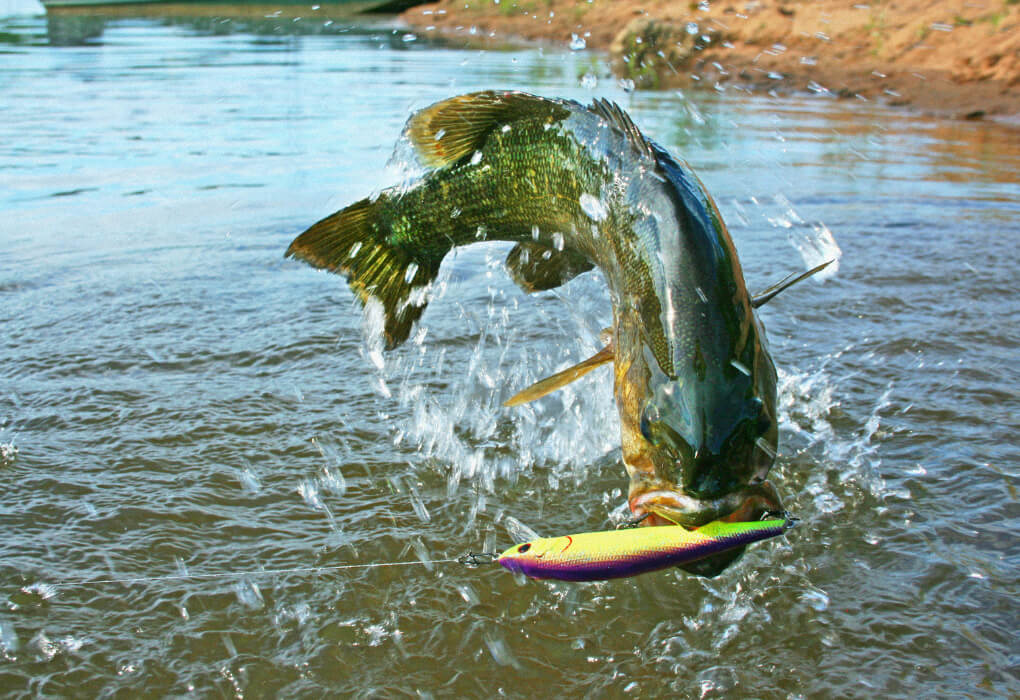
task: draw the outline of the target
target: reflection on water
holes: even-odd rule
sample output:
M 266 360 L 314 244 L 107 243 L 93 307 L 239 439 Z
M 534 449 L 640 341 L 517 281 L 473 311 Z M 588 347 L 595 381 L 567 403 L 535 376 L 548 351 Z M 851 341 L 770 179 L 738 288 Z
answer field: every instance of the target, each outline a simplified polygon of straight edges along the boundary
M 266 41 L 265 36 L 135 20 L 106 23 L 100 43 L 56 49 L 47 45 L 44 19 L 2 19 L 6 63 L 0 81 L 0 483 L 0 688 L 31 695 L 444 696 L 508 695 L 733 697 L 1016 696 L 1017 530 L 1016 366 L 1020 151 L 1012 133 L 984 125 L 926 120 L 864 104 L 720 94 L 622 93 L 593 58 L 572 51 L 443 49 L 389 25 Z M 497 244 L 461 250 L 447 261 L 418 335 L 399 351 L 378 356 L 362 341 L 361 314 L 341 280 L 281 258 L 288 242 L 310 222 L 401 177 L 384 166 L 409 111 L 452 94 L 489 87 L 516 87 L 547 95 L 620 100 L 647 132 L 693 164 L 728 220 L 752 290 L 804 266 L 791 243 L 827 228 L 844 253 L 837 277 L 789 291 L 762 310 L 781 381 L 781 443 L 774 479 L 801 525 L 782 540 L 757 545 L 726 576 L 708 581 L 670 571 L 590 586 L 519 581 L 501 570 L 444 564 L 262 574 L 263 570 L 446 559 L 470 550 L 499 550 L 530 529 L 544 535 L 606 527 L 625 515 L 623 472 L 608 372 L 600 371 L 542 401 L 510 411 L 499 403 L 527 383 L 591 354 L 611 312 L 599 275 L 587 274 L 554 292 L 525 297 L 506 277 Z M 55 585 L 68 580 L 233 573 L 237 575 L 83 587 Z
M 188 3 L 184 4 L 166 4 L 109 6 L 101 10 L 85 8 L 51 8 L 47 13 L 47 34 L 50 44 L 57 46 L 72 46 L 92 43 L 101 37 L 107 24 L 118 25 L 128 20 L 155 19 L 164 25 L 184 27 L 198 34 L 224 35 L 245 34 L 264 36 L 290 36 L 331 35 L 371 31 L 373 22 L 377 27 L 392 25 L 394 20 L 381 14 L 374 19 L 369 13 L 359 26 L 350 24 L 352 11 L 344 5 L 311 6 L 297 5 L 241 5 Z M 389 49 L 399 50 L 405 47 L 409 34 L 405 31 L 394 31 L 387 37 Z

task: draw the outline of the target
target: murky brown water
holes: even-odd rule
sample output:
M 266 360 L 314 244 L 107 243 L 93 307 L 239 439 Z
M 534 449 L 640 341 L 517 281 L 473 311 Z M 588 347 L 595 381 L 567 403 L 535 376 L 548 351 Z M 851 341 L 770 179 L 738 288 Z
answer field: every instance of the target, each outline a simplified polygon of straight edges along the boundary
M 656 93 L 624 94 L 605 78 L 593 90 L 580 86 L 594 59 L 567 51 L 478 52 L 436 48 L 385 29 L 300 37 L 226 33 L 121 21 L 84 47 L 50 47 L 42 19 L 4 20 L 0 102 L 0 692 L 10 696 L 452 696 L 823 697 L 1009 696 L 1019 694 L 1017 494 L 1020 154 L 1016 133 L 985 125 L 931 121 L 858 103 Z M 449 260 L 417 341 L 379 361 L 362 345 L 360 315 L 341 280 L 281 259 L 289 240 L 315 219 L 397 178 L 383 167 L 408 112 L 445 96 L 486 87 L 518 87 L 549 96 L 619 99 L 646 132 L 693 163 L 729 221 L 751 288 L 760 289 L 804 264 L 797 251 L 829 229 L 845 254 L 836 278 L 788 292 L 763 310 L 774 356 L 782 375 L 781 453 L 773 476 L 801 524 L 783 540 L 758 544 L 726 575 L 710 581 L 670 572 L 584 585 L 519 581 L 501 569 L 419 562 L 507 546 L 524 527 L 549 535 L 607 527 L 624 515 L 625 486 L 608 371 L 526 408 L 504 410 L 499 403 L 526 383 L 592 353 L 610 312 L 603 284 L 591 274 L 556 292 L 524 297 L 501 271 L 502 246 L 468 248 Z M 155 577 L 189 573 L 217 577 L 61 587 L 81 579 Z M 416 565 L 260 574 L 260 570 L 390 563 Z

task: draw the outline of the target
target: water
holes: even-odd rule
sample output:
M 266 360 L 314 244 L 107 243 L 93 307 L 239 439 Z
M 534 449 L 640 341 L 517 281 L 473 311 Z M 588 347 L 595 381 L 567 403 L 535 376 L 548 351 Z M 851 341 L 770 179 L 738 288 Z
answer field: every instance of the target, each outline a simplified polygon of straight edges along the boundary
M 52 47 L 43 18 L 4 19 L 0 62 L 0 512 L 0 688 L 9 696 L 508 696 L 771 697 L 917 696 L 1000 697 L 1019 694 L 1017 497 L 1019 152 L 1015 133 L 987 125 L 933 121 L 861 103 L 724 94 L 631 93 L 618 89 L 597 58 L 569 47 L 505 51 L 445 49 L 384 26 L 312 36 L 219 32 L 147 21 L 114 22 L 82 46 Z M 401 177 L 384 165 L 408 112 L 445 96 L 495 85 L 583 99 L 598 95 L 620 100 L 646 132 L 693 163 L 730 224 L 751 289 L 761 289 L 838 246 L 844 256 L 834 278 L 786 292 L 762 310 L 781 377 L 782 431 L 775 481 L 801 524 L 783 540 L 759 544 L 722 577 L 710 581 L 670 572 L 586 586 L 520 581 L 499 568 L 467 569 L 455 563 L 261 574 L 265 570 L 444 559 L 507 546 L 516 538 L 607 527 L 624 516 L 624 480 L 608 371 L 601 370 L 542 402 L 508 411 L 499 403 L 529 382 L 593 353 L 611 316 L 603 283 L 591 273 L 556 292 L 524 297 L 500 269 L 506 246 L 465 248 L 445 263 L 438 292 L 412 342 L 386 355 L 363 341 L 361 315 L 341 280 L 281 258 L 290 239 L 319 217 Z M 59 586 L 80 579 L 187 575 L 225 576 L 89 586 Z

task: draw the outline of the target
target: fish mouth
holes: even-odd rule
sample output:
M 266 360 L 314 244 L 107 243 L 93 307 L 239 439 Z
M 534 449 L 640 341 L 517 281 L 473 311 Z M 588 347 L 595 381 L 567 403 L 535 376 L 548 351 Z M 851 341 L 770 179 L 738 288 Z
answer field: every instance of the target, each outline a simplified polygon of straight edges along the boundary
M 665 486 L 653 487 L 640 483 L 632 485 L 629 500 L 630 509 L 636 517 L 645 517 L 641 525 L 663 525 L 678 524 L 689 529 L 696 528 L 716 520 L 731 522 L 746 522 L 760 519 L 765 513 L 782 511 L 782 504 L 775 487 L 768 481 L 763 481 L 715 499 L 704 499 L 693 497 L 679 490 Z
M 632 484 L 629 500 L 630 509 L 637 517 L 643 517 L 641 524 L 647 526 L 678 524 L 691 530 L 716 520 L 731 522 L 748 522 L 758 520 L 767 513 L 784 511 L 775 487 L 768 480 L 759 483 L 715 499 L 698 499 L 675 489 L 662 486 L 649 488 L 647 483 Z M 690 574 L 710 578 L 718 576 L 741 556 L 746 547 L 737 547 L 678 566 Z

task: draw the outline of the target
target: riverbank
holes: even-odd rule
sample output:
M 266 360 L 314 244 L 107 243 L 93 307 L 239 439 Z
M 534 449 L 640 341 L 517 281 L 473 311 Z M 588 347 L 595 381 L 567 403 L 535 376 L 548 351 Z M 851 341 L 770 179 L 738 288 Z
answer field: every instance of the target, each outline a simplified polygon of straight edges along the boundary
M 403 20 L 416 27 L 467 37 L 479 33 L 548 41 L 610 52 L 616 75 L 640 88 L 667 88 L 700 85 L 716 89 L 743 88 L 781 93 L 813 92 L 842 98 L 884 102 L 942 116 L 972 119 L 986 118 L 1020 126 L 1020 2 L 1016 0 L 909 0 L 852 4 L 836 0 L 767 0 L 684 3 L 656 0 L 444 0 L 405 11 Z

